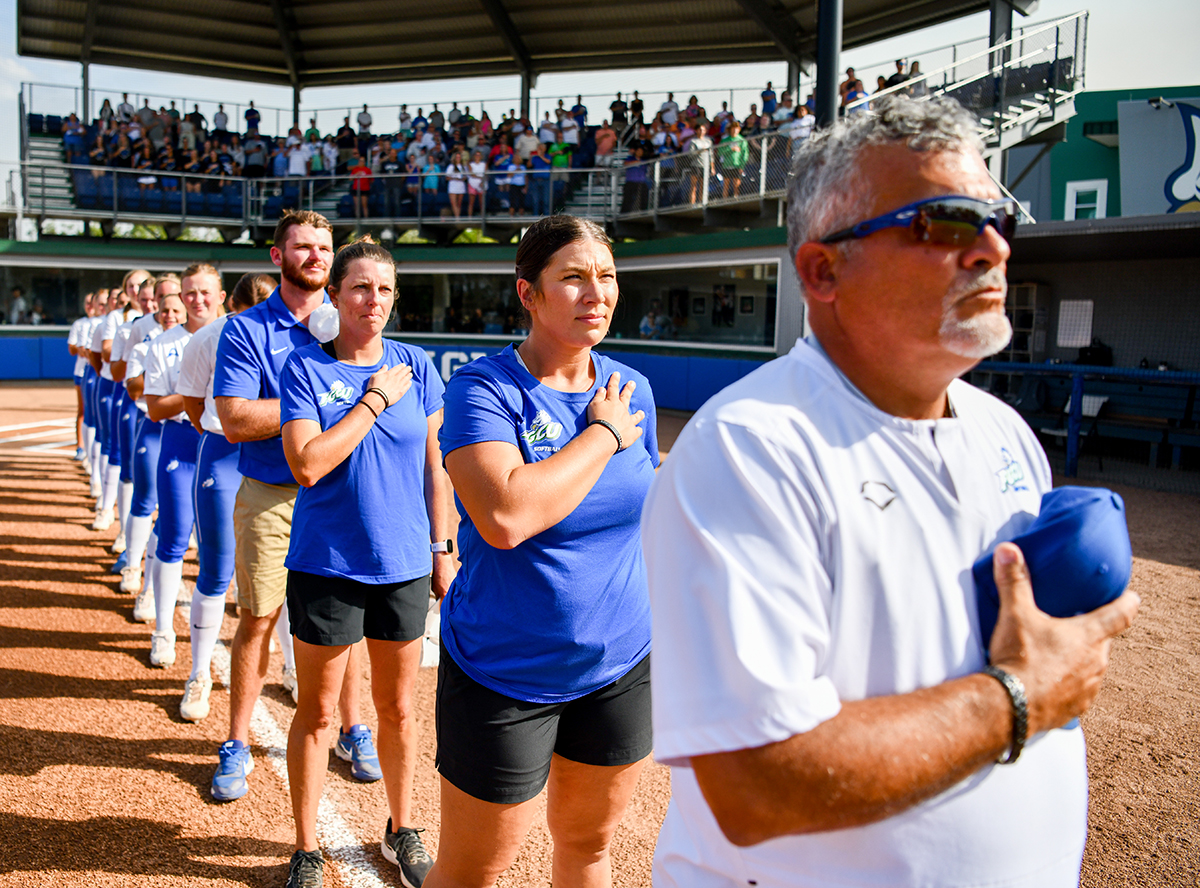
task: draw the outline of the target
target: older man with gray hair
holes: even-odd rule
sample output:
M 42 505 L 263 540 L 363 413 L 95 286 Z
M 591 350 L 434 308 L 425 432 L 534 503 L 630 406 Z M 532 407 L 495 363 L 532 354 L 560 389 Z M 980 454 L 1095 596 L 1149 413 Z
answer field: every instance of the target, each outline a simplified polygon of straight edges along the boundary
M 1133 592 L 1090 614 L 1060 621 L 1037 610 L 1022 552 L 1006 540 L 1030 525 L 1052 480 L 1046 457 L 1033 433 L 1009 407 L 957 378 L 1008 341 L 1005 268 L 1018 208 L 1000 196 L 981 158 L 975 121 L 953 101 L 898 98 L 859 118 L 817 132 L 798 148 L 789 196 L 789 242 L 814 335 L 714 398 L 695 415 L 666 459 L 644 508 L 643 532 L 654 621 L 653 684 L 656 755 L 672 766 L 673 796 L 656 850 L 654 885 L 671 886 L 1076 886 L 1086 833 L 1087 779 L 1083 736 L 1076 718 L 1093 703 L 1105 671 L 1111 638 L 1130 625 L 1139 603 Z M 971 570 L 974 560 L 994 546 L 1001 615 L 991 640 L 981 634 Z

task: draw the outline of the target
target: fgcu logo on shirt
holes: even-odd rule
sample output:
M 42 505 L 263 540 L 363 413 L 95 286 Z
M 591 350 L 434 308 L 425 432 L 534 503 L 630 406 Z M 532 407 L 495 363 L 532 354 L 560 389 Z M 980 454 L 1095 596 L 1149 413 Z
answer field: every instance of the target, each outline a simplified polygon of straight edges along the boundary
M 563 429 L 562 425 L 554 422 L 545 410 L 539 410 L 535 417 L 534 422 L 526 432 L 522 433 L 521 437 L 530 445 L 534 445 L 544 441 L 554 441 L 561 436 Z
M 1197 147 L 1200 142 L 1200 108 L 1184 103 L 1176 103 L 1182 117 L 1186 141 L 1186 154 L 1183 164 L 1168 177 L 1164 186 L 1165 194 L 1170 206 L 1168 212 L 1172 213 L 1200 211 L 1200 152 Z
M 1013 459 L 1007 448 L 1001 448 L 1001 455 L 1005 463 L 1003 467 L 995 473 L 1000 481 L 1000 492 L 1017 491 L 1023 491 L 1029 488 L 1024 484 L 1025 474 L 1022 465 Z
M 335 380 L 328 391 L 318 395 L 318 403 L 321 408 L 334 403 L 347 404 L 352 404 L 354 400 L 354 395 L 353 391 L 339 380 Z

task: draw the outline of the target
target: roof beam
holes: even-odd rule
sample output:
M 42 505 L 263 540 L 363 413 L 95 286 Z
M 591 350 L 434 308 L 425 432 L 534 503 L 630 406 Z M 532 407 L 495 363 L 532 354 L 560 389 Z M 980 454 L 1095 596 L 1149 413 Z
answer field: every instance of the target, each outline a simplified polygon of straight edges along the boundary
M 534 74 L 532 59 L 529 52 L 503 4 L 502 0 L 480 0 L 481 5 L 497 29 L 508 50 L 516 61 L 522 72 L 529 74 Z
M 736 0 L 739 4 L 752 19 L 767 33 L 783 55 L 785 60 L 799 68 L 804 67 L 807 60 L 803 57 L 801 46 L 804 36 L 803 31 L 788 12 L 779 4 L 770 0 Z
M 271 0 L 271 7 L 279 34 L 290 81 L 294 90 L 301 87 L 298 71 L 295 42 L 293 34 L 295 30 L 291 18 L 290 11 L 284 7 L 284 0 Z
M 89 64 L 94 35 L 96 29 L 97 9 L 100 0 L 88 0 L 86 9 L 80 57 L 80 61 L 84 64 Z

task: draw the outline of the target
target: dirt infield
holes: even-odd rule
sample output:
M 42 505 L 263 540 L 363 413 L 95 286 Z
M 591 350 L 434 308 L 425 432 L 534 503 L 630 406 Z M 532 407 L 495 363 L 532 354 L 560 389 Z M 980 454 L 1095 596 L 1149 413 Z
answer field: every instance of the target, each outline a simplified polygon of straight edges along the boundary
M 189 667 L 186 608 L 176 610 L 179 662 L 167 671 L 148 667 L 149 628 L 131 622 L 132 596 L 119 594 L 108 547 L 115 532 L 93 533 L 82 471 L 69 458 L 74 396 L 70 386 L 0 384 L 0 886 L 130 886 L 191 885 L 283 886 L 293 835 L 280 746 L 292 713 L 291 699 L 278 684 L 282 661 L 276 656 L 253 728 L 255 763 L 251 794 L 234 804 L 216 805 L 207 794 L 217 750 L 228 725 L 228 696 L 220 680 L 224 651 L 218 650 L 212 714 L 200 725 L 181 722 L 176 708 Z M 1082 880 L 1086 886 L 1200 885 L 1200 792 L 1200 549 L 1200 498 L 1112 486 L 1126 498 L 1135 555 L 1133 584 L 1144 600 L 1138 624 L 1114 645 L 1111 671 L 1096 709 L 1085 718 L 1092 792 L 1089 841 Z M 323 842 L 327 847 L 327 886 L 399 885 L 377 846 L 387 814 L 382 785 L 354 782 L 347 766 L 331 755 Z M 670 791 L 666 768 L 648 767 L 614 845 L 615 885 L 647 887 L 654 843 Z M 426 825 L 431 851 L 437 848 L 437 779 L 433 767 L 433 669 L 419 677 L 418 702 L 422 748 L 416 787 L 416 820 Z M 550 839 L 542 817 L 502 886 L 548 886 Z M 664 415 L 659 429 L 668 448 L 682 419 Z M 234 627 L 229 617 L 221 635 L 227 646 Z M 195 561 L 189 561 L 184 578 L 195 579 Z M 368 702 L 363 721 L 375 725 Z

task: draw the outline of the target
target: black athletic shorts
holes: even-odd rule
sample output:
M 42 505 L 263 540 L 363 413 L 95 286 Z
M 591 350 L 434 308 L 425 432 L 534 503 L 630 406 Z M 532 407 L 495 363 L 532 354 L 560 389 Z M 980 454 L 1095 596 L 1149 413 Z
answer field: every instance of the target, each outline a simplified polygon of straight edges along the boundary
M 424 636 L 432 578 L 429 574 L 403 583 L 369 584 L 343 578 L 322 576 L 289 569 L 286 589 L 288 613 L 292 635 L 306 643 L 322 646 L 338 646 L 354 644 L 365 637 L 385 641 L 408 642 Z
M 652 752 L 650 656 L 646 656 L 621 678 L 583 697 L 567 702 L 547 704 L 522 701 L 493 691 L 468 676 L 441 645 L 436 698 L 437 768 L 440 774 L 458 789 L 483 801 L 505 804 L 519 803 L 535 797 L 547 783 L 553 753 L 584 765 L 619 766 L 637 763 Z

